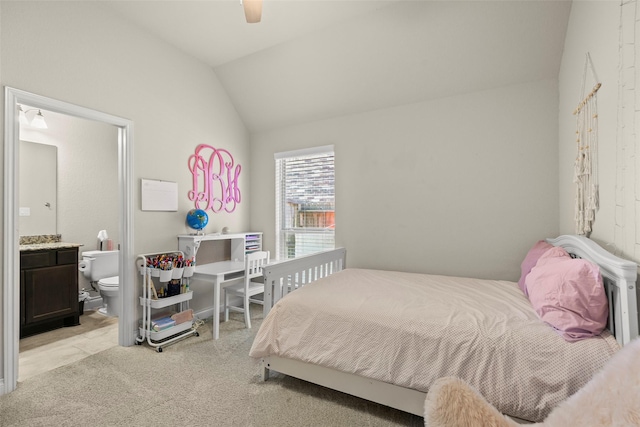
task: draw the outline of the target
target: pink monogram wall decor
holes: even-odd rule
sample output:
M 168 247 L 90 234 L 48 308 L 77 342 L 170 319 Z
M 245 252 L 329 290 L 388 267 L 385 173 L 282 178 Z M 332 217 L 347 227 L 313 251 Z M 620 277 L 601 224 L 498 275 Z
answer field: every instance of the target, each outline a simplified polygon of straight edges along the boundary
M 205 144 L 201 144 L 196 147 L 195 153 L 190 156 L 188 162 L 189 168 L 192 174 L 193 188 L 188 194 L 189 200 L 194 201 L 196 209 L 210 210 L 215 213 L 222 211 L 233 212 L 241 200 L 241 194 L 238 184 L 238 180 L 242 165 L 236 165 L 232 156 L 226 149 L 218 149 Z

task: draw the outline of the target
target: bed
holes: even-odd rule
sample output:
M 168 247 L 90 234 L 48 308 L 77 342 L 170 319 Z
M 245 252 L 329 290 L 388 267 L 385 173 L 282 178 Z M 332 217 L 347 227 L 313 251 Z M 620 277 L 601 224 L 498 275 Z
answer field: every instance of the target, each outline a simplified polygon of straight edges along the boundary
M 272 265 L 265 269 L 265 317 L 249 354 L 262 363 L 264 380 L 272 370 L 421 416 L 428 385 L 440 377 L 453 375 L 465 379 L 503 413 L 517 420 L 540 421 L 560 402 L 583 386 L 616 351 L 639 335 L 635 291 L 638 265 L 612 255 L 591 240 L 581 236 L 561 236 L 547 241 L 553 246 L 563 248 L 573 257 L 587 260 L 598 266 L 608 302 L 605 331 L 592 338 L 569 342 L 539 318 L 528 299 L 515 282 L 397 272 L 346 268 L 346 250 L 337 249 Z

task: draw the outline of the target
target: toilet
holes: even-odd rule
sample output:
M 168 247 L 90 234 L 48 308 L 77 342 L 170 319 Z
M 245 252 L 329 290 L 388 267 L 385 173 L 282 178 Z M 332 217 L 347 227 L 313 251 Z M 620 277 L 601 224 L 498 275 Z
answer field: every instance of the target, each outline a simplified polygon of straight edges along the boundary
M 82 259 L 79 263 L 79 269 L 88 280 L 92 282 L 97 282 L 98 289 L 103 299 L 104 307 L 100 308 L 99 312 L 108 316 L 113 316 L 117 317 L 119 314 L 119 250 L 107 251 L 97 251 L 82 251 Z

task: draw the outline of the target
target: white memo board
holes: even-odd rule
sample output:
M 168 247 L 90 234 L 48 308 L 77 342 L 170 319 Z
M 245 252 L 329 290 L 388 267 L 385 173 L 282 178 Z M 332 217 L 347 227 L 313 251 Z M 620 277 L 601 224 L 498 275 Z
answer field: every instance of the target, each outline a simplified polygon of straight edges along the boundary
M 141 193 L 142 211 L 178 211 L 178 188 L 176 182 L 162 181 L 157 180 L 141 179 Z

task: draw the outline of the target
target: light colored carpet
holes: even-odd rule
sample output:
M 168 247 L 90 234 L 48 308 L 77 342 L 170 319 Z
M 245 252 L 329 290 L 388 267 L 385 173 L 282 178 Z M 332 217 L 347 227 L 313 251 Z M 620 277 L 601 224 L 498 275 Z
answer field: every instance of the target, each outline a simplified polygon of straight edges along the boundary
M 261 319 L 255 318 L 252 330 L 245 330 L 243 322 L 237 318 L 221 324 L 220 340 L 212 341 L 210 320 L 198 329 L 200 336 L 188 338 L 164 348 L 161 354 L 146 345 L 112 348 L 20 383 L 15 391 L 0 397 L 0 426 L 262 426 L 424 426 L 422 418 L 289 377 L 280 376 L 261 382 L 259 366 L 247 355 Z

